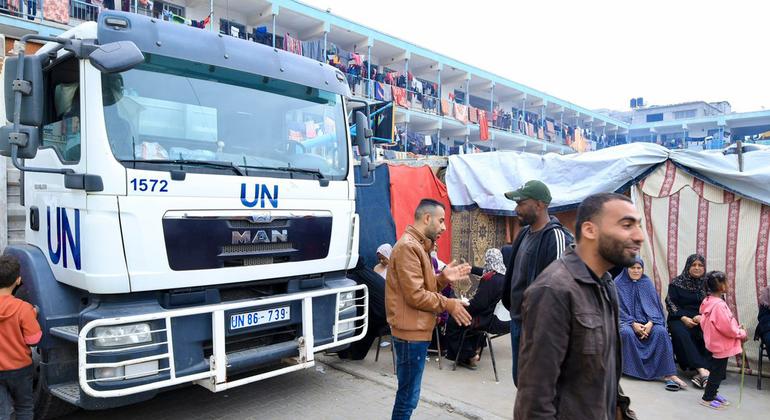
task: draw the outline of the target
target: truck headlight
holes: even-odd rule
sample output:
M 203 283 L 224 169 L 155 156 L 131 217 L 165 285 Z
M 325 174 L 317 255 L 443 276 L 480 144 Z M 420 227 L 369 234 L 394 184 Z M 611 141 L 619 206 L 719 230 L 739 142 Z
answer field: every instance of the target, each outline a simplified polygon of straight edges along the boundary
M 349 291 L 347 292 L 343 292 L 339 294 L 339 298 L 338 311 L 342 311 L 353 306 L 355 302 L 355 291 Z
M 114 326 L 96 327 L 94 330 L 94 345 L 98 347 L 113 347 L 138 344 L 152 341 L 151 332 L 151 328 L 149 323 L 140 323 L 138 324 L 133 324 Z

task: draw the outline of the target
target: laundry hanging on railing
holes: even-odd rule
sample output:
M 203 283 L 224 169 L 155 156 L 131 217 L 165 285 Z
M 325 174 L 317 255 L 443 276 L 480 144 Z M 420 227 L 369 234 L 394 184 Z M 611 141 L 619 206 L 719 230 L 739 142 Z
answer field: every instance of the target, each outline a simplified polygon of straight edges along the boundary
M 469 123 L 468 122 L 468 110 L 466 105 L 455 103 L 454 106 L 454 117 L 459 121 L 465 124 Z
M 394 102 L 399 106 L 406 108 L 409 108 L 409 104 L 407 100 L 406 93 L 406 89 L 395 86 L 391 86 L 393 97 Z
M 43 2 L 43 16 L 46 20 L 53 21 L 65 24 L 69 24 L 69 0 L 47 0 Z
M 486 111 L 482 110 L 478 110 L 479 130 L 480 140 L 485 141 L 489 140 L 489 128 Z
M 300 40 L 293 37 L 288 33 L 286 33 L 284 39 L 284 50 L 300 55 L 302 55 L 302 43 Z

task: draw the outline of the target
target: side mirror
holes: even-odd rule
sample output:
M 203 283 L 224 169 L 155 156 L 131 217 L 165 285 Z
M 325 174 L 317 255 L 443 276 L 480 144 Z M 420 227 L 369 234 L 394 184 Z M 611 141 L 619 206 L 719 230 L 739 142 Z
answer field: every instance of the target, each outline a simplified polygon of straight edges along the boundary
M 119 41 L 101 45 L 90 54 L 88 58 L 92 65 L 103 73 L 119 73 L 130 69 L 144 62 L 144 56 L 137 46 L 131 41 Z
M 371 144 L 370 140 L 373 134 L 371 129 L 369 127 L 369 121 L 367 116 L 362 111 L 356 111 L 355 115 L 356 131 L 356 144 L 358 148 L 359 155 L 363 157 L 371 155 Z
M 40 132 L 38 127 L 32 126 L 20 125 L 19 130 L 15 131 L 12 124 L 0 127 L 0 155 L 8 157 L 12 157 L 12 146 L 17 144 L 18 148 L 17 157 L 23 159 L 31 159 L 35 157 L 41 142 Z
M 10 57 L 5 60 L 4 77 L 5 101 L 5 120 L 14 121 L 14 116 L 16 92 L 21 92 L 21 103 L 19 124 L 31 126 L 42 126 L 44 109 L 43 100 L 44 96 L 43 75 L 43 67 L 48 61 L 48 57 L 44 55 L 23 56 L 23 72 L 21 80 L 17 80 L 19 57 Z M 3 140 L 8 140 L 5 135 Z

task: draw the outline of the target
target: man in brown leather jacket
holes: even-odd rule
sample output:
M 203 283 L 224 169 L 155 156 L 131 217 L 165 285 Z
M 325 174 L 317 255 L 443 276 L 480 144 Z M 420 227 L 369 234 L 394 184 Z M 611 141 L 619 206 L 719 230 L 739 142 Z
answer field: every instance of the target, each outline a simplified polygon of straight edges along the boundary
M 460 325 L 470 325 L 471 317 L 460 300 L 447 298 L 439 292 L 449 283 L 469 275 L 471 267 L 467 264 L 458 265 L 453 262 L 445 267 L 437 277 L 435 273 L 429 253 L 440 234 L 446 230 L 444 221 L 445 213 L 443 205 L 435 200 L 423 199 L 415 211 L 415 222 L 406 231 L 391 252 L 386 279 L 385 300 L 388 322 L 391 328 L 397 367 L 398 388 L 391 419 L 409 419 L 419 400 L 421 380 L 427 354 L 437 314 L 447 310 Z
M 607 271 L 614 266 L 628 267 L 634 263 L 644 239 L 640 224 L 640 216 L 628 197 L 617 194 L 596 194 L 585 199 L 578 208 L 576 226 L 576 245 L 546 268 L 524 293 L 522 334 L 518 391 L 514 411 L 514 418 L 522 420 L 551 419 L 578 419 L 593 420 L 636 419 L 635 414 L 629 409 L 630 400 L 622 394 L 619 384 L 622 368 L 618 327 L 618 302 L 614 284 Z

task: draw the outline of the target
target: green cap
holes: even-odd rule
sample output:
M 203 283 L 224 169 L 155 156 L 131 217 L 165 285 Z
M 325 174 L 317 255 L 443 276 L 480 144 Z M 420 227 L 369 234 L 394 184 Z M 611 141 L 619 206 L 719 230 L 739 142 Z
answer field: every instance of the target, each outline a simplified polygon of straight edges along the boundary
M 532 199 L 540 201 L 550 205 L 551 199 L 551 195 L 549 189 L 543 182 L 536 180 L 532 180 L 527 182 L 517 190 L 511 191 L 504 194 L 507 199 L 518 202 L 527 199 Z

